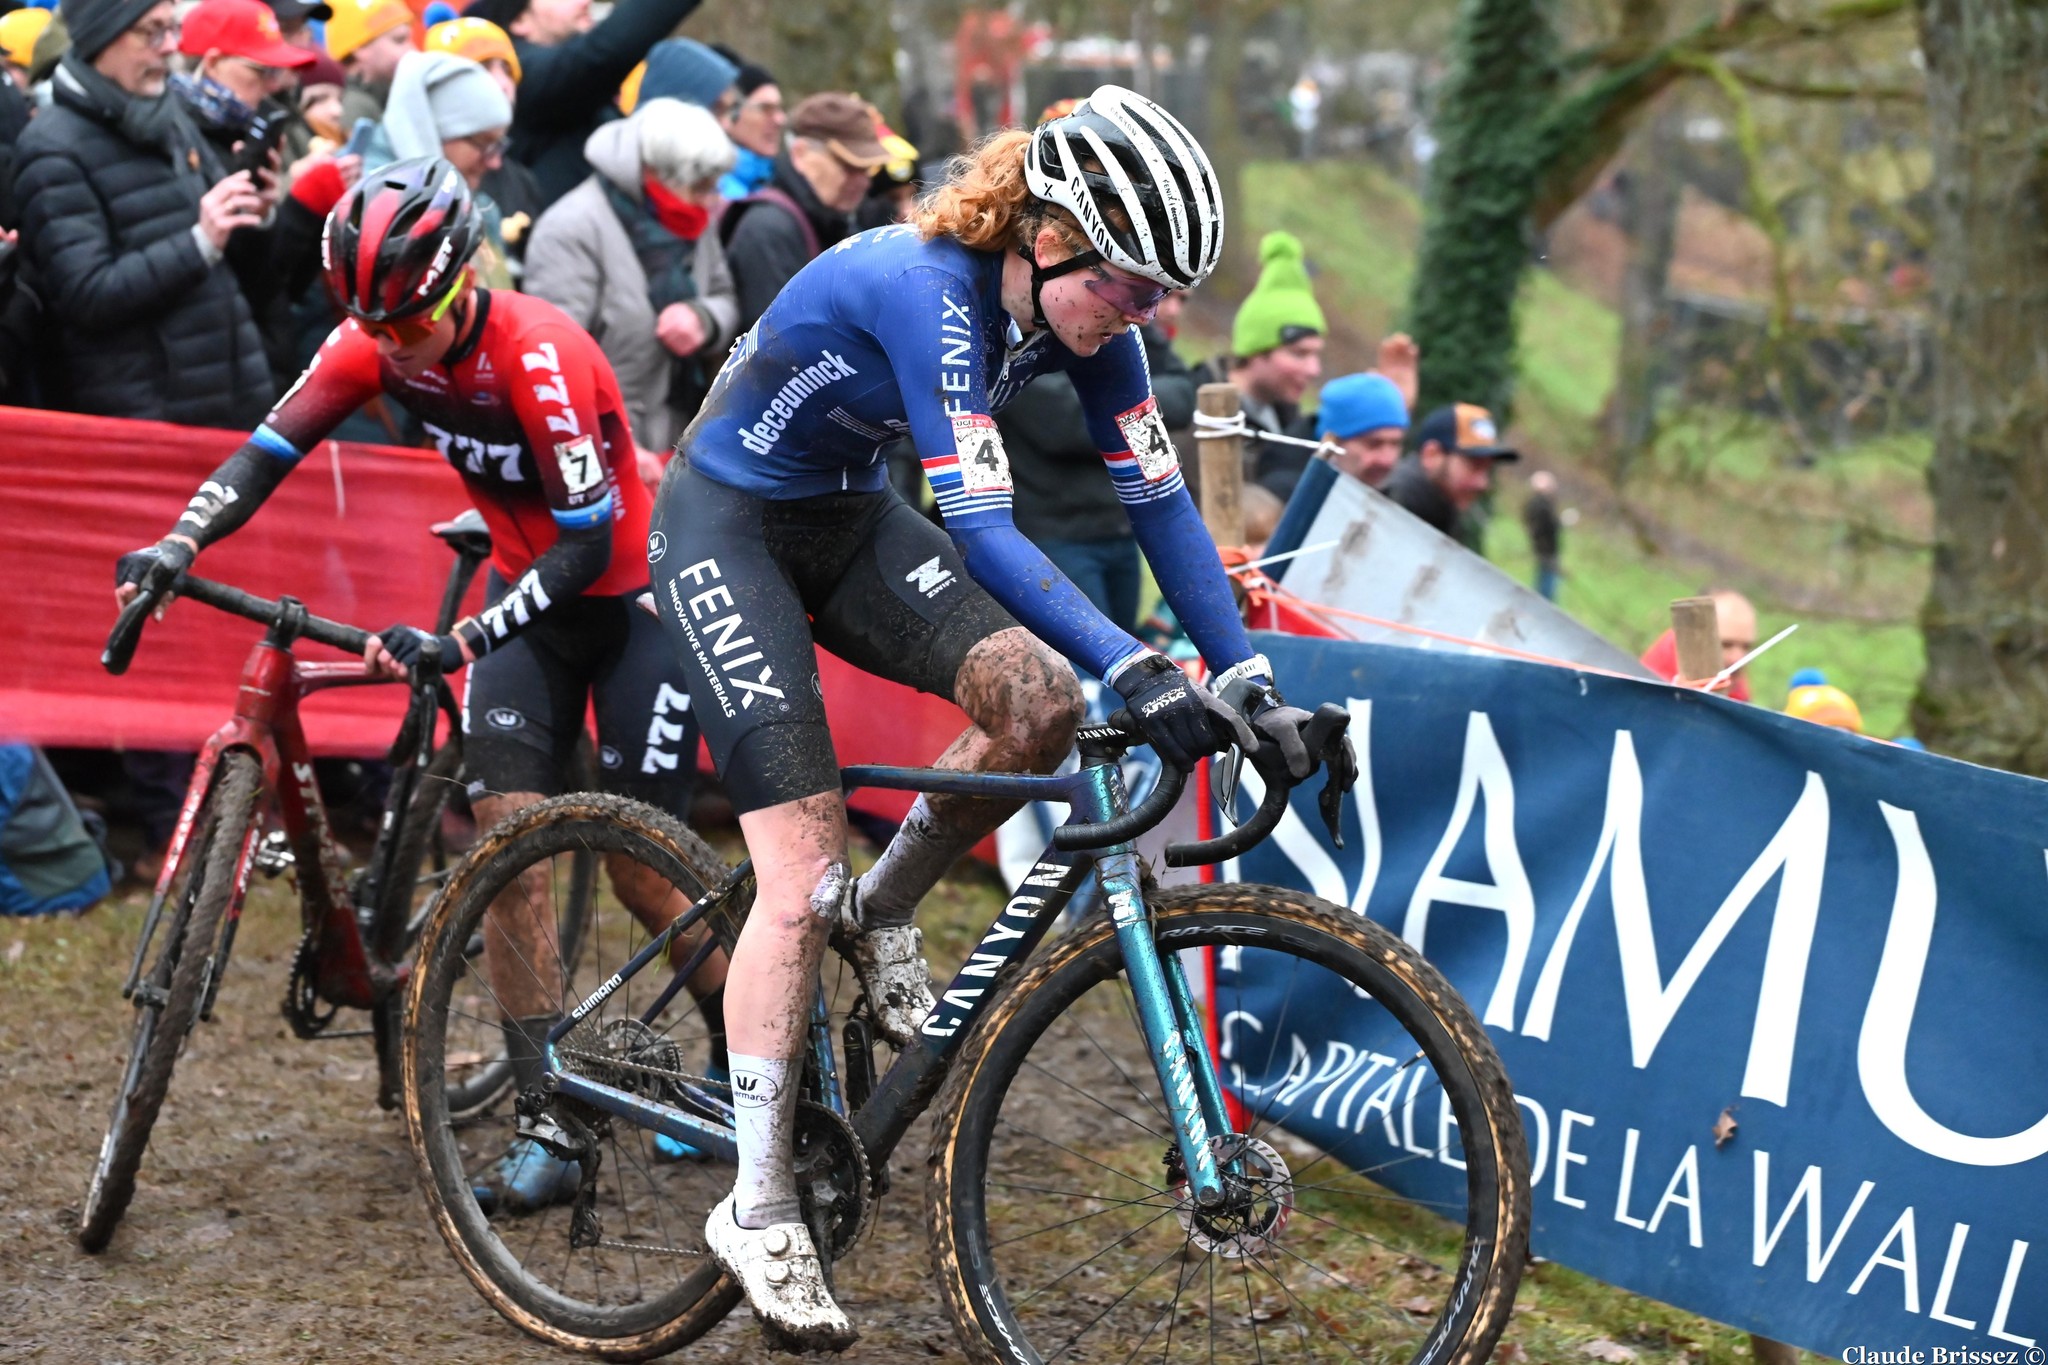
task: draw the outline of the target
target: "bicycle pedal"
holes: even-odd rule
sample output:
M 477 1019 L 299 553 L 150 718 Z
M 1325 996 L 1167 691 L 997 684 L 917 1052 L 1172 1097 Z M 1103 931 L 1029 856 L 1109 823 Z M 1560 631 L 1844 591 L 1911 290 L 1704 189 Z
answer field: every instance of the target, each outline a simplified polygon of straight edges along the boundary
M 256 849 L 253 866 L 266 877 L 273 878 L 295 868 L 295 854 L 289 845 L 288 837 L 283 830 L 273 830 L 266 833 Z

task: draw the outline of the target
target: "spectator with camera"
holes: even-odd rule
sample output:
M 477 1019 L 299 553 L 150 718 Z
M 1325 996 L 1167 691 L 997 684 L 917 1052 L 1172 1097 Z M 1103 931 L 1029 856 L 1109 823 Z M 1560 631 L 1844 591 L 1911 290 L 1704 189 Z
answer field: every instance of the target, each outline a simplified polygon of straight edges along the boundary
M 170 0 L 66 0 L 64 14 L 72 46 L 53 72 L 53 104 L 24 131 L 17 148 L 16 192 L 21 214 L 21 248 L 36 274 L 52 321 L 46 332 L 46 400 L 63 410 L 231 428 L 251 427 L 262 419 L 276 393 L 261 334 L 228 255 L 263 248 L 248 232 L 266 222 L 275 203 L 275 181 L 266 173 L 230 172 L 220 155 L 167 86 L 180 29 Z

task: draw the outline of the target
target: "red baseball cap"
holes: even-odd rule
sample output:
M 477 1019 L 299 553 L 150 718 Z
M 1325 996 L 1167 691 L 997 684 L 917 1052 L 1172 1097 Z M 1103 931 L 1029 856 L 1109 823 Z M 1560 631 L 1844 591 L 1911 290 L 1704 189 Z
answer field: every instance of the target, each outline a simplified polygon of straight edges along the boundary
M 269 67 L 295 69 L 312 64 L 314 52 L 285 42 L 273 9 L 259 0 L 202 0 L 184 18 L 178 50 L 189 56 L 201 56 L 215 50 Z

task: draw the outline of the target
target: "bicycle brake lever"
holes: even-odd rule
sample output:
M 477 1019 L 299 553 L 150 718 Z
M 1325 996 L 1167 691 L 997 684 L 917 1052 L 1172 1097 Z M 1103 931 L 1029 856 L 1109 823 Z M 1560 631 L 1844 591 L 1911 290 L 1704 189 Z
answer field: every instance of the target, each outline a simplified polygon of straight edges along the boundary
M 1325 782 L 1318 796 L 1318 809 L 1336 848 L 1344 848 L 1341 825 L 1343 795 L 1356 780 L 1356 757 L 1346 738 L 1351 717 L 1348 711 L 1332 703 L 1324 703 L 1317 710 L 1304 732 L 1305 746 L 1326 769 Z
M 1233 830 L 1238 824 L 1235 803 L 1243 757 L 1242 750 L 1232 747 L 1212 763 L 1212 795 L 1224 820 Z

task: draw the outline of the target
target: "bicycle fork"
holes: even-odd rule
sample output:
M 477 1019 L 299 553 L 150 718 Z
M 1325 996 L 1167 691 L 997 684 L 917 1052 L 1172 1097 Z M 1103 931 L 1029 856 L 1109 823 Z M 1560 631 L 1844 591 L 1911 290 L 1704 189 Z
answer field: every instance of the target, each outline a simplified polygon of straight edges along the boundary
M 1097 866 L 1140 1021 L 1168 1107 L 1181 1160 L 1196 1207 L 1213 1210 L 1228 1198 L 1213 1140 L 1231 1133 L 1223 1092 L 1207 1047 L 1206 1035 L 1177 953 L 1158 949 L 1140 888 L 1138 858 L 1130 844 L 1123 844 L 1098 856 Z

